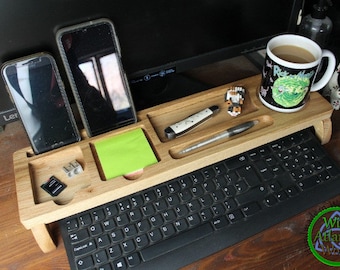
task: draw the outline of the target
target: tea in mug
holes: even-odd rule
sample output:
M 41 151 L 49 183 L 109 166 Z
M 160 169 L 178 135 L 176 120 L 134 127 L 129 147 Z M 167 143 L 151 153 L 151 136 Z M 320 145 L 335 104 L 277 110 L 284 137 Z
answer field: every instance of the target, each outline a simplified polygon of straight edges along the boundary
M 287 45 L 282 45 L 276 47 L 272 49 L 272 53 L 281 59 L 289 62 L 298 63 L 308 63 L 313 62 L 316 60 L 313 54 L 311 53 L 307 50 L 303 48 L 297 46 Z

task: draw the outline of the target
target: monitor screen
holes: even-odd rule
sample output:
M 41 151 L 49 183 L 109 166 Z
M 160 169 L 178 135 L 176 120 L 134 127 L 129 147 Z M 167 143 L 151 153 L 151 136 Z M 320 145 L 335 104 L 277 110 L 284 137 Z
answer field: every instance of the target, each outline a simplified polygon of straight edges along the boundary
M 131 85 L 132 94 L 138 110 L 179 97 L 170 91 L 163 91 L 167 86 L 167 78 L 173 78 L 187 70 L 240 55 L 263 48 L 270 37 L 279 33 L 295 31 L 297 19 L 303 0 L 170 0 L 149 0 L 145 1 L 121 0 L 49 0 L 36 0 L 32 1 L 22 0 L 0 0 L 0 16 L 1 20 L 0 29 L 0 62 L 41 51 L 47 51 L 55 57 L 64 81 L 67 87 L 67 79 L 58 50 L 55 38 L 56 31 L 63 27 L 98 18 L 104 17 L 110 19 L 115 26 L 121 47 L 123 65 Z M 152 88 L 160 83 L 163 96 L 152 103 L 154 92 L 147 88 Z M 200 87 L 192 86 L 199 91 Z M 179 95 L 187 95 L 191 91 Z M 178 81 L 182 80 L 177 76 Z

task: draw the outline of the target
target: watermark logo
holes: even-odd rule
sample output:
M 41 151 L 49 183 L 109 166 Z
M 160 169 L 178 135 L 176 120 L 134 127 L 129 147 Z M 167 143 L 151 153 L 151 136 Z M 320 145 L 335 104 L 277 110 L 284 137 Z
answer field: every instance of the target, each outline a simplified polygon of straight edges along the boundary
M 321 262 L 327 265 L 332 266 L 340 266 L 340 206 L 330 207 L 319 212 L 313 219 L 308 228 L 308 232 L 307 237 L 309 247 L 313 255 Z

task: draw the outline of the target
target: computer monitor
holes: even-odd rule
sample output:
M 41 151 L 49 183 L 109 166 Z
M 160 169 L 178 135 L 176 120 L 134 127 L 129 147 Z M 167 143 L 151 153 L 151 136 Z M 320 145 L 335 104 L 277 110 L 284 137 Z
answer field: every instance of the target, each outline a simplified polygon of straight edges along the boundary
M 175 82 L 174 87 L 177 89 L 181 87 L 181 81 L 189 81 L 179 74 L 197 67 L 248 53 L 263 48 L 269 39 L 274 35 L 285 32 L 295 32 L 298 17 L 304 0 L 157 0 L 74 0 L 70 1 L 62 0 L 36 0 L 32 1 L 22 0 L 0 0 L 0 38 L 0 62 L 41 51 L 47 51 L 55 57 L 65 84 L 69 89 L 67 78 L 56 43 L 55 34 L 59 28 L 85 21 L 102 17 L 110 19 L 115 26 L 120 42 L 122 53 L 122 61 L 128 76 L 134 100 L 137 110 L 180 97 L 205 88 L 194 82 L 190 83 L 181 90 L 173 91 L 169 85 L 169 81 Z M 0 95 L 4 92 L 4 84 L 0 83 Z

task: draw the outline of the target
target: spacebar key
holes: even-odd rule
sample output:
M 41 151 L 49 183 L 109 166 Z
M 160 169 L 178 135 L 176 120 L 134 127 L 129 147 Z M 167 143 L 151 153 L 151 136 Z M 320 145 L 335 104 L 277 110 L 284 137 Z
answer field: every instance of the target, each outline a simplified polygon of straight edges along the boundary
M 191 243 L 197 240 L 205 237 L 214 231 L 212 227 L 208 222 L 203 225 L 182 233 L 172 238 L 166 239 L 156 244 L 141 250 L 141 255 L 144 261 L 149 261 L 153 259 L 162 255 Z

